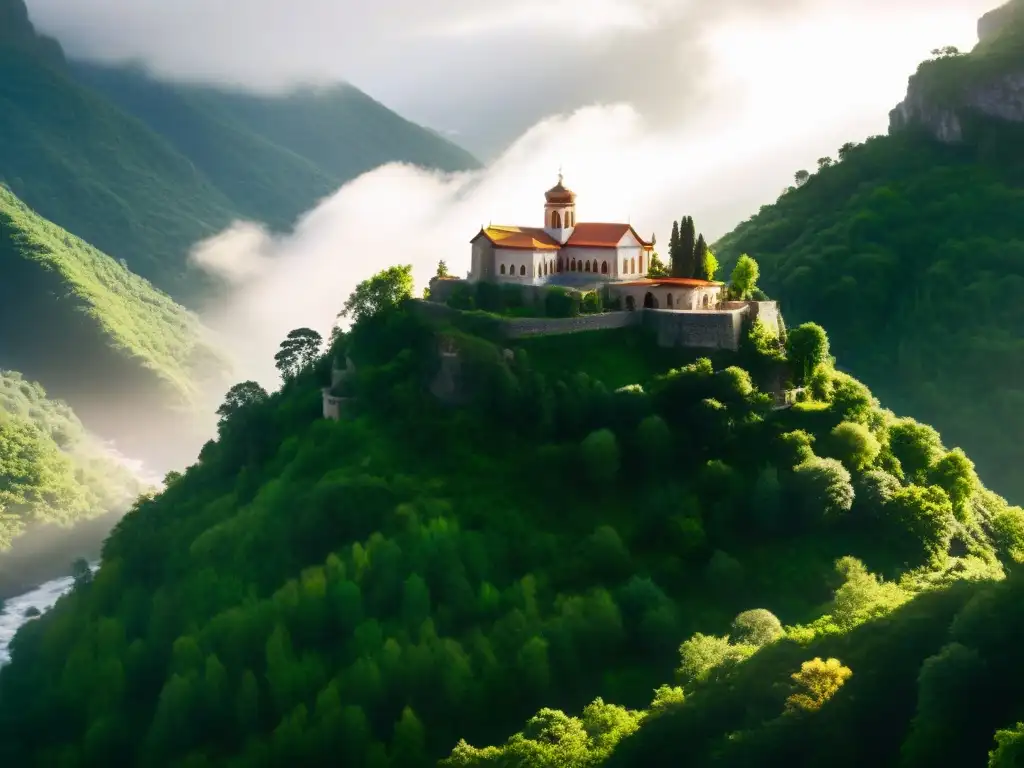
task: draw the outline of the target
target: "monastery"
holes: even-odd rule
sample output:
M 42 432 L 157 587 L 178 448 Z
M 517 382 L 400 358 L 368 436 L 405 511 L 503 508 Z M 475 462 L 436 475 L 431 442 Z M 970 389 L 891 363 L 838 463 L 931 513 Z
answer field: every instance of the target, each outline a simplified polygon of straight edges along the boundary
M 643 239 L 629 223 L 597 223 L 576 221 L 576 194 L 565 186 L 560 172 L 557 184 L 545 193 L 543 227 L 491 225 L 483 228 L 472 240 L 471 268 L 468 277 L 470 282 L 484 281 L 538 286 L 554 285 L 585 290 L 603 290 L 611 299 L 620 298 L 624 309 L 633 310 L 639 307 L 679 310 L 717 309 L 721 303 L 724 284 L 689 278 L 646 278 L 655 241 Z

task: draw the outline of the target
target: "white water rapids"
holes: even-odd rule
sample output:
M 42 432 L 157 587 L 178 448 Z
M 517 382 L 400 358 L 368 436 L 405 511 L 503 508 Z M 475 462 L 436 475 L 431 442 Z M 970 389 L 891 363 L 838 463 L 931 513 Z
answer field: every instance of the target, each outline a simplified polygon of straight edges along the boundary
M 0 616 L 0 666 L 9 661 L 8 646 L 19 628 L 32 618 L 24 615 L 31 608 L 36 608 L 41 614 L 54 605 L 58 599 L 72 587 L 73 579 L 70 575 L 47 582 L 35 589 L 20 596 L 5 601 Z M 98 563 L 94 563 L 93 569 L 98 568 Z

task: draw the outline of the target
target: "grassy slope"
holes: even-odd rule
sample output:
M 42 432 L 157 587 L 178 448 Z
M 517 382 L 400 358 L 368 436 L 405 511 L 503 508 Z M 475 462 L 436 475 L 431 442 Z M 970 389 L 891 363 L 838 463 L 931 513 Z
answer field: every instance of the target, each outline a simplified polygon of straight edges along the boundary
M 145 413 L 196 408 L 205 383 L 218 380 L 226 370 L 225 361 L 202 338 L 198 318 L 100 251 L 36 214 L 0 185 L 0 260 L 5 278 L 0 285 L 0 341 L 4 349 L 4 363 L 46 383 L 55 394 L 70 401 L 91 426 L 105 423 L 114 411 L 119 427 L 107 435 L 118 437 L 135 422 Z
M 813 319 L 827 327 L 835 354 L 888 403 L 933 425 L 974 456 L 985 479 L 1016 502 L 1024 498 L 1024 483 L 1017 469 L 1024 455 L 1016 436 L 1024 432 L 1024 343 L 1018 331 L 1024 319 L 1024 155 L 1019 149 L 1024 132 L 1017 127 L 975 121 L 966 145 L 947 148 L 913 132 L 890 137 L 876 137 L 852 150 L 841 162 L 814 175 L 802 188 L 788 192 L 716 243 L 716 251 L 727 265 L 744 251 L 759 260 L 765 291 L 782 301 L 791 324 Z

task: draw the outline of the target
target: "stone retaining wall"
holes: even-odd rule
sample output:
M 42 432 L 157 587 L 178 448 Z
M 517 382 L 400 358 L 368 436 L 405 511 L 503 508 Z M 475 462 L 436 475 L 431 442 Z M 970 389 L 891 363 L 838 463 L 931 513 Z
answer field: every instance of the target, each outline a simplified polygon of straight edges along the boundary
M 580 332 L 621 328 L 640 324 L 642 320 L 642 313 L 621 311 L 567 318 L 512 318 L 501 321 L 506 338 L 520 338 L 541 335 L 560 335 Z
M 751 302 L 728 302 L 730 308 L 719 310 L 665 310 L 643 309 L 632 311 L 617 311 L 571 318 L 494 318 L 493 321 L 501 337 L 512 339 L 548 335 L 562 335 L 590 331 L 607 330 L 641 325 L 655 333 L 659 346 L 689 348 L 738 350 L 742 332 L 744 318 L 755 311 Z M 465 314 L 444 305 L 416 299 L 417 307 L 423 314 L 437 318 Z M 753 303 L 772 305 L 758 310 L 763 320 L 767 315 L 777 323 L 777 312 L 774 302 Z
M 644 310 L 644 325 L 654 331 L 659 347 L 675 347 L 738 350 L 741 336 L 743 320 L 749 309 L 745 307 L 736 309 L 718 310 Z

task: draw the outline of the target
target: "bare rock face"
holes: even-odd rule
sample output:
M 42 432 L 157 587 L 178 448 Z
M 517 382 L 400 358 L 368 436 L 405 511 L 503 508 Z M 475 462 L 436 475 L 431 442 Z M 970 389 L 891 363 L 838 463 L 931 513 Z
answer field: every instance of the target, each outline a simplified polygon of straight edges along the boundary
M 1007 41 L 1017 45 L 1008 35 L 1020 35 L 1024 25 L 1024 0 L 1014 0 L 986 14 L 978 22 L 979 45 L 972 53 L 941 62 L 927 63 L 910 79 L 906 98 L 890 112 L 889 134 L 916 127 L 925 129 L 938 141 L 949 144 L 961 142 L 964 137 L 962 116 L 968 112 L 1011 122 L 1024 122 L 1024 64 L 991 67 L 992 60 L 978 61 L 990 55 L 990 45 L 999 38 L 1008 36 L 998 44 L 1005 49 Z M 983 69 L 973 66 L 980 63 L 986 64 Z
M 939 141 L 950 144 L 963 141 L 963 129 L 960 115 L 966 109 L 990 117 L 1012 122 L 1024 122 L 1024 71 L 1000 75 L 988 82 L 964 89 L 954 103 L 941 103 L 932 98 L 916 79 L 912 77 L 906 98 L 890 114 L 890 134 L 916 126 L 925 128 Z
M 1024 17 L 1024 3 L 1019 0 L 1012 0 L 1003 5 L 986 13 L 979 19 L 977 27 L 979 43 L 988 43 L 996 38 L 1009 27 L 1021 22 Z

